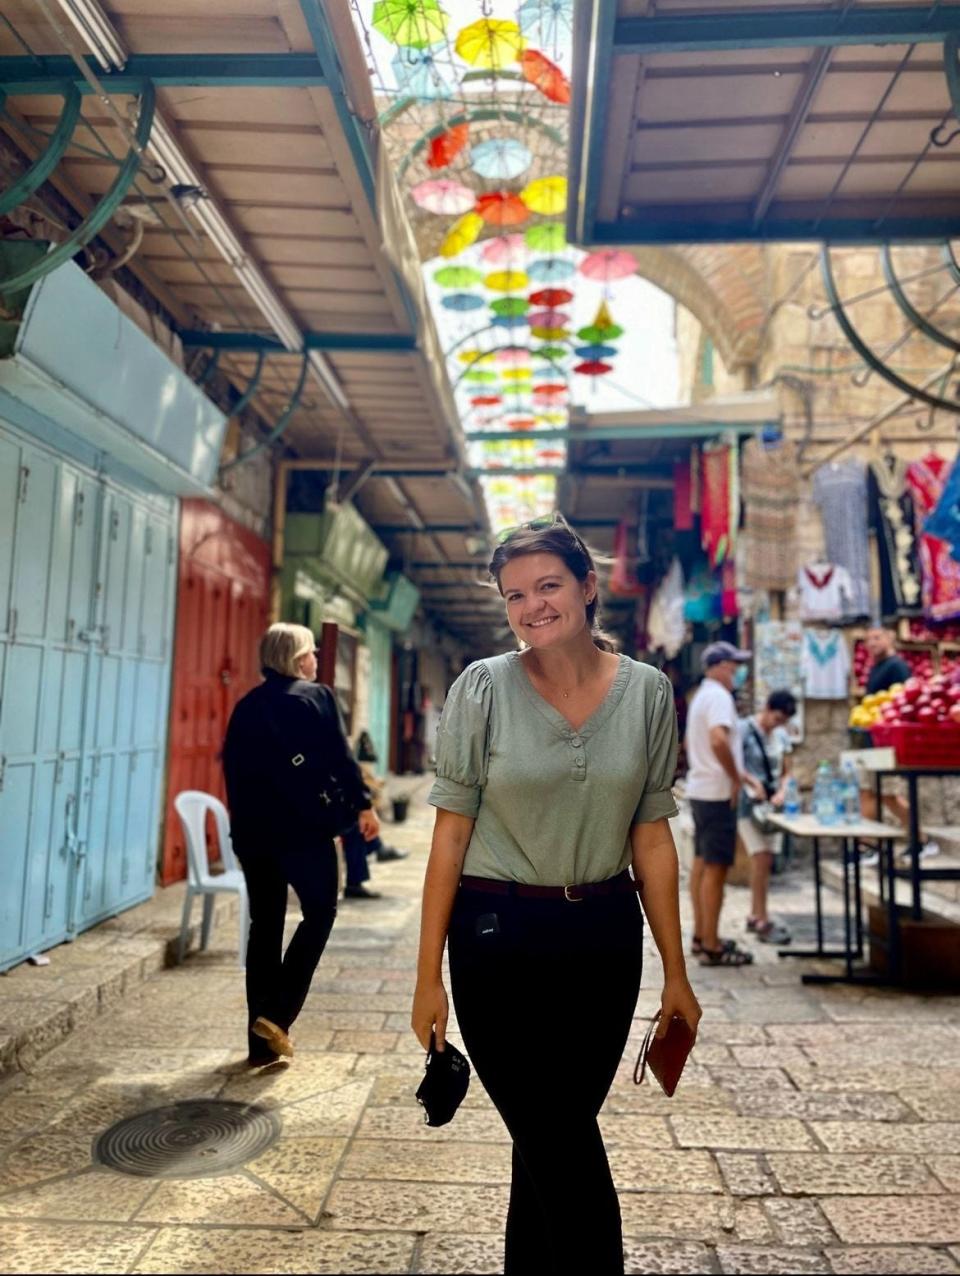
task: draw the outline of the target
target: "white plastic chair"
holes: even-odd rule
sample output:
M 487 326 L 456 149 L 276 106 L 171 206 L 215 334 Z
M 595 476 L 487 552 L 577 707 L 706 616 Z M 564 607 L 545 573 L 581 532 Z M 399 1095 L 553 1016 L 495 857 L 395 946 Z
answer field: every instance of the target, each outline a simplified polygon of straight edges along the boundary
M 249 926 L 249 906 L 245 879 L 235 857 L 230 836 L 228 814 L 222 802 L 204 791 L 181 791 L 174 800 L 174 807 L 181 821 L 186 841 L 188 868 L 187 892 L 184 903 L 178 949 L 178 962 L 183 963 L 188 939 L 193 901 L 196 895 L 203 895 L 203 911 L 200 948 L 204 951 L 208 946 L 213 917 L 214 898 L 217 893 L 236 892 L 239 897 L 239 963 L 242 969 L 245 965 Z M 206 844 L 206 816 L 212 811 L 224 872 L 215 875 L 210 872 Z

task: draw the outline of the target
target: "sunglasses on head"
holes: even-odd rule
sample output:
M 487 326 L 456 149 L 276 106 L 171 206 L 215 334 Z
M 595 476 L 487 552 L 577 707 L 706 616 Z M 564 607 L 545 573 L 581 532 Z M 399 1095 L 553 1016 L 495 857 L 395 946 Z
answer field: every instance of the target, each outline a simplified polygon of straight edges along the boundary
M 560 513 L 553 514 L 528 521 L 501 530 L 496 536 L 497 543 L 502 544 L 512 536 L 521 531 L 540 531 L 558 527 L 566 529 L 579 543 L 580 539 Z

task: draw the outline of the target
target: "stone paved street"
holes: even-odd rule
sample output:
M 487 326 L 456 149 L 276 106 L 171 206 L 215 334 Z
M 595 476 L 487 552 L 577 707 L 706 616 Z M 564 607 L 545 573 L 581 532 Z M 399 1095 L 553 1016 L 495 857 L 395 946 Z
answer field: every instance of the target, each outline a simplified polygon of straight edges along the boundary
M 377 903 L 345 903 L 295 1038 L 293 1064 L 251 1075 L 241 1066 L 243 998 L 231 927 L 220 927 L 212 951 L 150 977 L 131 994 L 13 1077 L 0 1094 L 0 1250 L 4 1270 L 19 1272 L 495 1272 L 500 1270 L 510 1148 L 495 1113 L 476 1083 L 452 1125 L 435 1132 L 424 1127 L 413 1096 L 423 1057 L 407 1026 L 416 941 L 417 901 L 431 817 L 421 802 L 406 825 L 386 832 L 415 851 L 407 862 L 375 867 L 376 884 L 388 897 Z M 697 1049 L 675 1099 L 631 1084 L 632 1061 L 658 988 L 655 958 L 649 961 L 634 1037 L 602 1118 L 624 1216 L 630 1272 L 960 1272 L 960 997 L 931 999 L 877 990 L 801 987 L 801 967 L 757 946 L 758 963 L 748 971 L 693 969 L 705 1014 Z M 91 1141 L 104 1128 L 129 1114 L 184 1098 L 213 1096 L 274 1108 L 283 1125 L 279 1140 L 246 1164 L 220 1176 L 178 1180 L 129 1177 L 91 1164 Z M 803 864 L 775 884 L 774 904 L 783 917 L 809 915 L 813 904 Z M 726 931 L 740 933 L 747 893 L 730 891 Z

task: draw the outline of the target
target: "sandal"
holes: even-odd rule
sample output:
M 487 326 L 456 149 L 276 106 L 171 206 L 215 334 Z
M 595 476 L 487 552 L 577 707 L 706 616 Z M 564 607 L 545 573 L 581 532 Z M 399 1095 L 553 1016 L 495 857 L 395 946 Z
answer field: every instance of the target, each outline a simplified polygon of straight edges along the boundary
M 700 936 L 693 935 L 690 950 L 693 955 L 700 955 L 704 950 Z M 721 945 L 724 950 L 729 950 L 735 947 L 735 941 L 731 940 L 721 940 Z
M 754 959 L 752 954 L 733 945 L 714 951 L 703 949 L 700 956 L 699 965 L 706 967 L 722 966 L 727 967 L 742 967 L 753 963 Z
M 784 926 L 776 922 L 769 920 L 765 923 L 755 925 L 753 929 L 759 942 L 776 945 L 787 945 L 791 943 L 792 937 L 788 929 Z

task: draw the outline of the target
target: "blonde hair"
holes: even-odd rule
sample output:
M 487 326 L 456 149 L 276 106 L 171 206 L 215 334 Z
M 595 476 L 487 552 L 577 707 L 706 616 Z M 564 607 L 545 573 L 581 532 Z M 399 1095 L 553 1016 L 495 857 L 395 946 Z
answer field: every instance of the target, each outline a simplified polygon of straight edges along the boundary
M 271 625 L 260 640 L 259 655 L 261 669 L 265 671 L 269 670 L 288 677 L 297 678 L 302 676 L 298 667 L 299 659 L 315 649 L 315 638 L 310 629 L 301 625 L 283 622 L 279 622 Z

